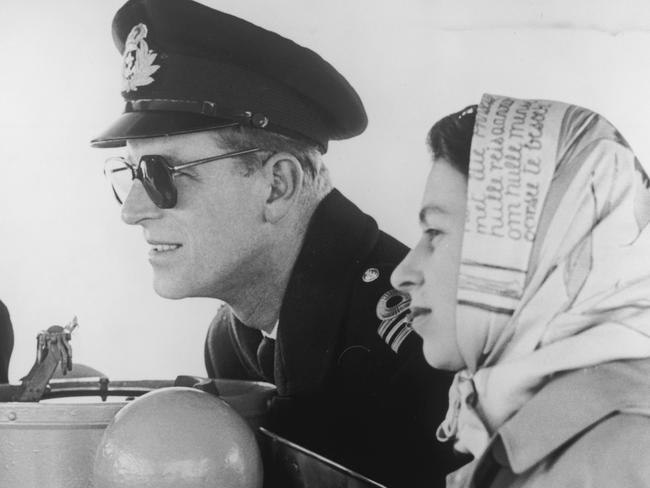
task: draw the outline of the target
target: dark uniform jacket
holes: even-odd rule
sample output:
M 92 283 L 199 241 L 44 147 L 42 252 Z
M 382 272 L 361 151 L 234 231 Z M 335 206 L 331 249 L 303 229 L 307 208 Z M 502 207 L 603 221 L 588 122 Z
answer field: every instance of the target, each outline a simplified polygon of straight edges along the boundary
M 12 351 L 13 350 L 14 340 L 13 330 L 8 311 L 5 305 L 0 300 L 0 383 L 8 383 L 8 374 L 9 362 Z
M 427 487 L 444 486 L 444 474 L 455 468 L 451 448 L 435 441 L 435 429 L 446 413 L 451 376 L 428 366 L 423 357 L 421 340 L 408 325 L 405 297 L 386 295 L 395 293 L 389 283 L 391 273 L 408 251 L 404 245 L 378 229 L 377 223 L 334 189 L 321 203 L 313 215 L 300 253 L 295 264 L 281 308 L 274 362 L 274 379 L 278 392 L 270 407 L 270 429 L 290 440 L 391 487 Z M 211 324 L 205 346 L 206 366 L 210 377 L 273 381 L 263 376 L 256 360 L 256 352 L 262 333 L 243 325 L 225 305 Z M 395 313 L 383 321 L 377 317 L 377 305 L 381 301 L 384 311 L 392 309 Z

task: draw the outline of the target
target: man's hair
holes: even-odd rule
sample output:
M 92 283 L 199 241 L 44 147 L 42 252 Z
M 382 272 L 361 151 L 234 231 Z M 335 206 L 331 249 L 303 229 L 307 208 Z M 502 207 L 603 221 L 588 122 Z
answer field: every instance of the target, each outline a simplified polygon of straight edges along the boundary
M 245 156 L 242 159 L 247 176 L 261 168 L 263 164 L 272 153 L 285 152 L 292 154 L 299 161 L 304 173 L 304 182 L 302 191 L 303 200 L 318 202 L 333 188 L 328 171 L 322 159 L 318 145 L 303 139 L 292 138 L 279 134 L 259 129 L 238 126 L 230 128 L 221 129 L 214 132 L 220 144 L 231 151 L 256 147 L 262 150 Z
M 428 134 L 427 139 L 427 144 L 433 155 L 434 159 L 441 158 L 445 159 L 458 171 L 466 177 L 468 176 L 471 145 L 474 129 L 477 107 L 476 105 L 470 105 L 461 111 L 451 114 L 441 119 L 433 125 Z

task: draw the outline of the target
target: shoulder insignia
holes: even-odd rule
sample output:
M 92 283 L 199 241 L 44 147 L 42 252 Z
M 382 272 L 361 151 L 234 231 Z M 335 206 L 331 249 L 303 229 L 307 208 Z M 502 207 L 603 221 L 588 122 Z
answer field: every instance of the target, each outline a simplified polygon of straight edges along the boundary
M 400 347 L 404 341 L 413 331 L 410 325 L 411 321 L 409 312 L 410 298 L 407 294 L 394 289 L 391 289 L 382 295 L 378 301 L 376 310 L 377 316 L 381 322 L 378 329 L 378 333 L 383 340 L 389 345 L 394 352 L 398 353 Z
M 123 56 L 122 79 L 122 88 L 123 92 L 136 91 L 139 86 L 145 86 L 150 84 L 155 80 L 151 77 L 161 66 L 152 64 L 158 55 L 155 52 L 150 50 L 146 41 L 148 30 L 145 24 L 140 23 L 132 28 L 126 40 Z

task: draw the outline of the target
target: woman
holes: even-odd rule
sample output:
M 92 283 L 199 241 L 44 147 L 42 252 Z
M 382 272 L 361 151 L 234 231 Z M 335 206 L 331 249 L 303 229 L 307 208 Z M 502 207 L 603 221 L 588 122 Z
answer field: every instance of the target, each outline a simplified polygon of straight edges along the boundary
M 437 434 L 440 440 L 453 440 L 457 449 L 474 455 L 474 461 L 448 477 L 448 487 L 607 487 L 650 486 L 650 273 L 650 181 L 619 132 L 603 118 L 591 111 L 561 103 L 484 95 L 480 104 L 442 119 L 432 127 L 427 140 L 434 157 L 420 212 L 422 239 L 393 273 L 393 286 L 411 295 L 412 328 L 423 337 L 425 357 L 432 366 L 458 371 L 450 392 L 450 409 Z

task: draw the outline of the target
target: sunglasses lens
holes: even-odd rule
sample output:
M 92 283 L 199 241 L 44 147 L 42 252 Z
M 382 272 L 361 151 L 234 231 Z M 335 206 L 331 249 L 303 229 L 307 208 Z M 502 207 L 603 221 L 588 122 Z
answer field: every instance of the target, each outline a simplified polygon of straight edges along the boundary
M 176 203 L 176 198 L 177 194 L 172 175 L 166 162 L 162 156 L 154 155 L 146 155 L 141 158 L 142 181 L 147 193 L 153 202 L 160 208 L 172 208 Z
M 115 196 L 120 204 L 124 202 L 130 190 L 133 183 L 133 171 L 124 158 L 118 157 L 108 159 L 105 163 L 104 173 L 112 187 Z

